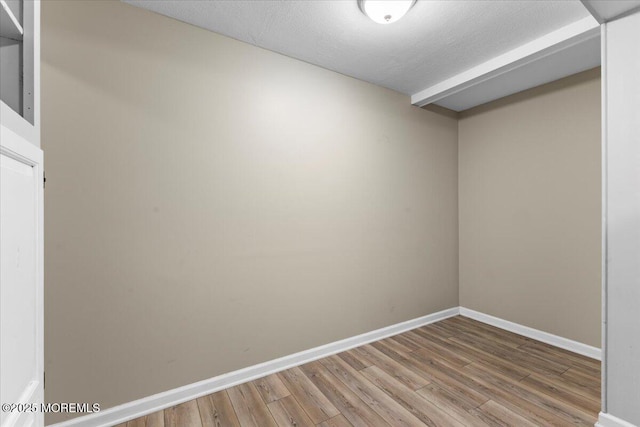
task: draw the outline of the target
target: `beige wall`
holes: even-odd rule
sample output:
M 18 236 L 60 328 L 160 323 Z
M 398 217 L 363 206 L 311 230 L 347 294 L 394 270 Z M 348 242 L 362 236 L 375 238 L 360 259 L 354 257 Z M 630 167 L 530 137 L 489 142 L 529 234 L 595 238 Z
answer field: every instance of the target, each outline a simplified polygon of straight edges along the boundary
M 180 23 L 116 1 L 55 1 L 42 4 L 42 89 L 43 143 L 48 181 L 46 191 L 46 400 L 52 402 L 100 402 L 103 408 L 458 305 L 457 120 L 410 106 L 409 97 Z
M 463 306 L 600 348 L 601 219 L 600 84 L 599 69 L 595 69 L 479 107 L 462 114 L 459 123 L 460 302 Z

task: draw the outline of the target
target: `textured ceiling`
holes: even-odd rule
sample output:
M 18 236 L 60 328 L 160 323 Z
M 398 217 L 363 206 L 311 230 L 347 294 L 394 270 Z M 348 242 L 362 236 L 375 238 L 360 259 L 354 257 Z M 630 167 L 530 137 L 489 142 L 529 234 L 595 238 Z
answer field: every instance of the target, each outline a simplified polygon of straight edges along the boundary
M 123 0 L 128 3 L 148 9 L 206 29 L 332 70 L 408 94 L 413 94 L 465 70 L 589 15 L 579 0 L 537 0 L 533 1 L 451 0 L 444 1 L 418 0 L 414 7 L 402 20 L 390 25 L 376 24 L 361 13 L 355 0 L 236 0 L 232 1 L 172 0 Z

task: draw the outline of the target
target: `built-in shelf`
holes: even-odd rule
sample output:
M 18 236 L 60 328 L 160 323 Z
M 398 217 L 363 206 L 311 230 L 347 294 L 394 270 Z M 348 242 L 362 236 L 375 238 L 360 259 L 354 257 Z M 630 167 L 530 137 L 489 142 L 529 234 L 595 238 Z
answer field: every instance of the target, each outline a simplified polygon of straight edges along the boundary
M 24 32 L 23 28 L 18 19 L 5 0 L 0 0 L 0 37 L 16 40 L 22 40 Z
M 39 27 L 39 20 L 40 0 L 0 0 L 0 96 L 4 127 L 9 123 L 16 124 L 13 130 L 18 131 L 23 138 L 37 141 L 39 137 L 32 137 L 35 130 L 36 119 L 34 114 L 37 110 L 38 96 L 38 82 L 35 78 L 39 55 L 35 41 L 39 36 L 33 32 Z M 13 110 L 24 123 L 19 125 L 9 119 L 13 116 L 9 110 Z

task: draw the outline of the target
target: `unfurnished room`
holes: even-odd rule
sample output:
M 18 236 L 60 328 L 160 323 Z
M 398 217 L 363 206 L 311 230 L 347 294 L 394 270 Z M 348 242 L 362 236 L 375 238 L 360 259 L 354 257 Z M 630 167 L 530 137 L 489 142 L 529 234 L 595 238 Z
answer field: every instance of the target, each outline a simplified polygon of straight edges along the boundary
M 640 426 L 640 0 L 0 0 L 0 427 L 431 427 Z

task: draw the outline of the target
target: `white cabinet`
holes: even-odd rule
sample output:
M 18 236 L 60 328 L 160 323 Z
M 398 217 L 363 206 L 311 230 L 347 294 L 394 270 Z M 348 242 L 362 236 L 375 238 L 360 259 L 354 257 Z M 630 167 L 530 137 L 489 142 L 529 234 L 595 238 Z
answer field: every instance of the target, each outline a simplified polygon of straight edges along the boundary
M 43 155 L 40 147 L 39 82 L 39 20 L 40 4 L 38 0 L 0 0 L 0 256 L 0 403 L 13 405 L 0 411 L 0 427 L 41 427 L 45 423 L 40 405 L 43 400 L 44 375 L 43 364 Z

